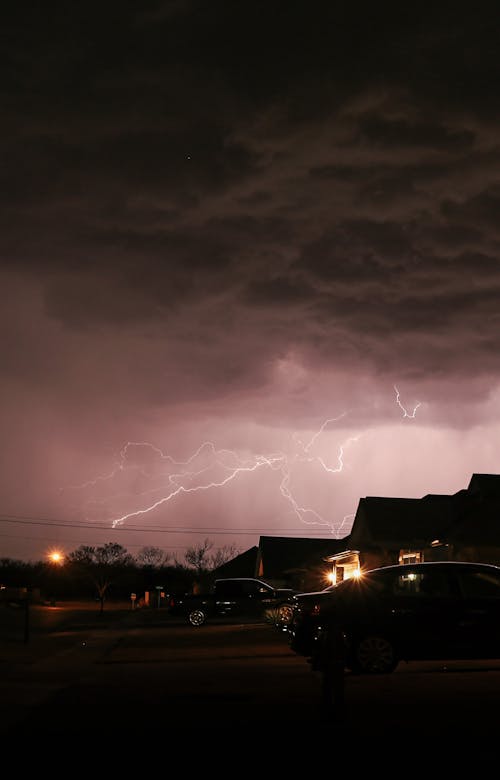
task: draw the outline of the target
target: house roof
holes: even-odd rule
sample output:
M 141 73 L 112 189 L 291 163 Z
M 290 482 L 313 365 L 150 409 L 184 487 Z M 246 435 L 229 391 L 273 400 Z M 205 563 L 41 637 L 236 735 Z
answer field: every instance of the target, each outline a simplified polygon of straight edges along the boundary
M 451 495 L 429 494 L 420 499 L 383 497 L 368 497 L 360 499 L 350 537 L 351 546 L 358 548 L 373 546 L 405 546 L 427 544 L 447 534 L 456 519 L 456 503 Z
M 281 537 L 261 536 L 259 543 L 259 557 L 262 563 L 263 577 L 279 577 L 285 573 L 304 568 L 312 563 L 317 564 L 328 556 L 345 549 L 348 536 L 342 539 L 322 538 Z
M 482 498 L 495 498 L 500 500 L 500 475 L 494 474 L 477 473 L 472 475 L 468 488 L 468 492 L 471 494 L 477 495 Z
M 449 542 L 494 545 L 500 546 L 500 475 L 476 473 L 471 476 L 469 486 L 452 495 L 428 494 L 421 498 L 367 497 L 360 499 L 350 535 L 350 543 L 352 547 L 360 549 L 377 546 L 386 547 L 397 547 L 425 546 L 437 539 Z
M 258 549 L 257 545 L 253 547 L 241 553 L 234 558 L 221 565 L 211 573 L 211 576 L 224 577 L 255 577 Z

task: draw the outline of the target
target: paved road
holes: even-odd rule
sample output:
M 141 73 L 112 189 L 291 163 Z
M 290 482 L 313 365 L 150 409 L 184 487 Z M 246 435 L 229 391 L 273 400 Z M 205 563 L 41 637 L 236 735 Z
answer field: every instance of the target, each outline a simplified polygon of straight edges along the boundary
M 149 611 L 141 613 L 122 612 L 121 618 L 105 616 L 108 625 L 103 626 L 99 617 L 79 614 L 59 631 L 32 632 L 29 644 L 11 641 L 7 651 L 0 644 L 0 662 L 3 672 L 0 684 L 4 706 L 0 714 L 0 728 L 23 729 L 28 721 L 47 733 L 98 731 L 139 734 L 159 729 L 182 732 L 195 722 L 209 730 L 213 723 L 225 723 L 229 727 L 251 721 L 278 723 L 284 718 L 288 721 L 293 710 L 300 710 L 304 693 L 312 707 L 319 706 L 308 665 L 290 652 L 284 635 L 271 625 L 259 623 L 226 624 L 221 622 L 195 629 L 166 615 Z
M 197 630 L 174 621 L 161 611 L 149 610 L 141 614 L 123 610 L 103 619 L 90 612 L 61 623 L 59 630 L 35 633 L 28 644 L 12 641 L 0 643 L 1 696 L 0 727 L 4 735 L 34 732 L 48 737 L 105 734 L 133 740 L 155 735 L 175 741 L 186 734 L 225 735 L 296 735 L 302 739 L 346 745 L 370 744 L 421 750 L 436 747 L 450 751 L 450 744 L 465 750 L 487 750 L 496 745 L 500 694 L 500 661 L 401 664 L 394 674 L 375 677 L 344 675 L 344 702 L 337 709 L 325 711 L 321 675 L 312 672 L 305 660 L 290 653 L 285 636 L 273 626 L 259 623 L 213 624 Z

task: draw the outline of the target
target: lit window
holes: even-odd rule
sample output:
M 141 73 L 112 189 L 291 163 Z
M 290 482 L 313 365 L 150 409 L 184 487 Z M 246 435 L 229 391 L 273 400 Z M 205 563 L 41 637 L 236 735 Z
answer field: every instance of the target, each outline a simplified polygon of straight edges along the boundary
M 405 550 L 401 550 L 399 556 L 399 564 L 414 564 L 423 562 L 424 558 L 422 551 Z

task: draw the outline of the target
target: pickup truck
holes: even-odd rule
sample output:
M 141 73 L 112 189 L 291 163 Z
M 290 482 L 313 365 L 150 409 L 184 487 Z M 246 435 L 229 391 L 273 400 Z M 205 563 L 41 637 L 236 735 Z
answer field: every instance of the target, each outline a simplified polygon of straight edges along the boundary
M 277 589 L 269 584 L 258 579 L 248 578 L 227 578 L 216 580 L 210 593 L 174 595 L 170 597 L 168 605 L 170 614 L 185 616 L 189 624 L 195 627 L 202 626 L 209 618 L 223 616 L 233 616 L 237 618 L 244 616 L 268 621 L 286 627 L 292 618 L 293 612 L 292 600 L 296 591 L 289 589 Z

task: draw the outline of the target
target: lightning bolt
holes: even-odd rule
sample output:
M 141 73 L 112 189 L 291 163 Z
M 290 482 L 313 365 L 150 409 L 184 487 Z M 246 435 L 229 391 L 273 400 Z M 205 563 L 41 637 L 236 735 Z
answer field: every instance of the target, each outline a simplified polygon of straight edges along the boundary
M 320 468 L 329 476 L 337 475 L 344 471 L 346 450 L 361 439 L 361 434 L 351 436 L 337 445 L 336 457 L 332 463 L 328 463 L 324 456 L 315 452 L 315 447 L 328 427 L 347 416 L 345 411 L 335 417 L 327 418 L 304 445 L 295 431 L 292 435 L 293 452 L 278 451 L 267 454 L 254 454 L 244 457 L 229 449 L 218 449 L 212 441 L 205 441 L 185 460 L 177 460 L 148 441 L 129 441 L 122 448 L 112 470 L 80 485 L 71 485 L 65 490 L 88 490 L 101 487 L 128 473 L 134 474 L 136 481 L 147 480 L 149 484 L 146 490 L 143 485 L 135 484 L 133 491 L 119 492 L 100 500 L 94 496 L 87 504 L 109 506 L 109 502 L 118 498 L 127 500 L 132 496 L 137 508 L 110 518 L 112 529 L 121 526 L 131 519 L 144 516 L 183 495 L 187 495 L 226 487 L 240 476 L 266 469 L 280 473 L 279 491 L 290 506 L 293 514 L 305 525 L 320 525 L 328 527 L 332 533 L 339 533 L 352 515 L 345 515 L 339 527 L 335 530 L 333 521 L 323 518 L 314 508 L 300 504 L 291 488 L 295 470 L 309 464 Z M 397 403 L 406 418 L 414 419 L 420 403 L 410 412 L 402 405 L 398 388 L 394 385 Z M 144 465 L 145 453 L 150 459 L 149 464 Z M 151 496 L 160 493 L 156 500 Z
M 323 466 L 324 470 L 330 473 L 338 473 L 344 470 L 344 465 L 343 459 L 344 455 L 344 447 L 352 442 L 356 442 L 360 439 L 360 435 L 354 437 L 349 437 L 343 444 L 339 445 L 338 457 L 337 458 L 338 466 L 334 468 L 328 467 L 320 456 L 317 457 L 318 462 Z
M 350 513 L 346 515 L 345 515 L 340 525 L 337 530 L 337 534 L 339 538 L 341 535 L 342 529 L 343 529 L 346 522 L 350 520 L 353 520 L 355 516 L 355 513 Z
M 172 473 L 161 472 L 162 485 L 133 493 L 136 499 L 143 499 L 160 490 L 163 494 L 157 500 L 149 501 L 144 500 L 141 508 L 123 514 L 111 520 L 111 527 L 116 528 L 130 519 L 143 516 L 181 495 L 223 488 L 242 474 L 249 473 L 265 468 L 281 472 L 280 493 L 291 505 L 293 513 L 305 524 L 324 525 L 330 528 L 333 534 L 333 523 L 323 518 L 316 510 L 299 504 L 291 490 L 292 471 L 299 464 L 316 463 L 328 474 L 339 474 L 344 468 L 345 447 L 360 437 L 352 437 L 338 446 L 336 466 L 328 465 L 322 456 L 312 454 L 312 448 L 327 426 L 343 418 L 345 413 L 325 420 L 305 446 L 294 433 L 292 437 L 297 451 L 292 455 L 282 451 L 242 458 L 234 450 L 218 449 L 212 441 L 204 441 L 186 461 L 176 460 L 151 443 L 145 441 L 129 442 L 121 449 L 118 461 L 110 472 L 78 485 L 69 485 L 66 490 L 88 489 L 109 482 L 128 471 L 133 471 L 149 479 L 155 478 L 154 469 L 146 470 L 145 466 L 137 464 L 137 448 L 148 449 L 159 460 L 172 468 Z M 108 496 L 108 500 L 126 496 L 124 492 Z M 210 460 L 207 465 L 198 466 L 197 461 L 202 458 Z M 212 475 L 215 470 L 223 472 L 216 478 Z M 94 500 L 94 504 L 106 504 L 105 500 L 99 502 Z
M 330 423 L 336 422 L 346 416 L 347 412 L 344 412 L 334 418 L 330 418 L 325 421 L 317 432 L 313 436 L 307 445 L 304 447 L 304 451 L 308 452 L 316 440 L 325 429 Z
M 418 402 L 415 406 L 412 412 L 408 412 L 406 408 L 402 404 L 400 400 L 400 394 L 398 388 L 394 385 L 394 389 L 396 393 L 396 402 L 399 407 L 403 413 L 403 417 L 406 418 L 414 419 L 416 414 L 417 409 L 421 406 L 421 402 Z
M 186 494 L 223 487 L 236 478 L 239 473 L 252 472 L 265 465 L 275 468 L 275 463 L 280 461 L 284 456 L 280 455 L 271 457 L 260 456 L 250 465 L 240 465 L 232 469 L 216 459 L 217 464 L 231 472 L 222 479 L 217 481 L 209 481 L 205 484 L 201 484 L 191 487 L 186 487 L 178 481 L 187 476 L 189 480 L 202 476 L 210 467 L 193 472 L 173 474 L 168 477 L 171 489 L 166 495 L 142 509 L 127 513 L 113 520 L 111 527 L 115 528 L 131 518 L 141 516 L 150 512 L 182 493 Z M 210 446 L 216 454 L 215 446 L 209 441 Z M 185 463 L 191 463 L 196 454 Z M 230 453 L 237 458 L 236 453 Z M 224 450 L 220 452 L 231 452 Z

